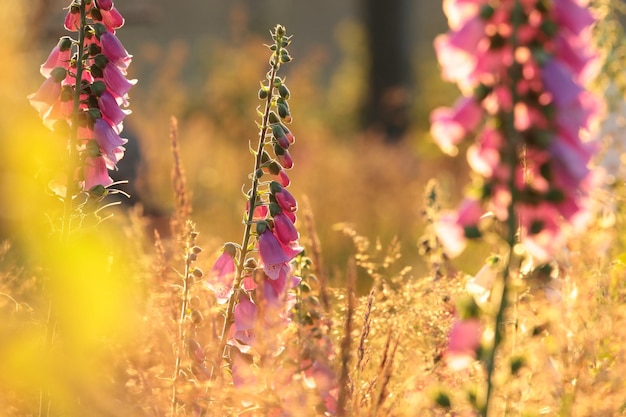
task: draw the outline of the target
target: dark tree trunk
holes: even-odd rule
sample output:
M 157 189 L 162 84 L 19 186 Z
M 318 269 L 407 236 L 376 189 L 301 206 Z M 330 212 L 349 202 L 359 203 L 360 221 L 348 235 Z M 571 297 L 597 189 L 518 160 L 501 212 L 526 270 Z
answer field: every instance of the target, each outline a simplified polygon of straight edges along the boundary
M 363 11 L 369 55 L 369 65 L 366 100 L 363 111 L 363 127 L 374 130 L 384 135 L 386 141 L 395 142 L 401 139 L 407 130 L 410 121 L 409 112 L 411 93 L 411 70 L 409 36 L 410 0 L 361 0 Z

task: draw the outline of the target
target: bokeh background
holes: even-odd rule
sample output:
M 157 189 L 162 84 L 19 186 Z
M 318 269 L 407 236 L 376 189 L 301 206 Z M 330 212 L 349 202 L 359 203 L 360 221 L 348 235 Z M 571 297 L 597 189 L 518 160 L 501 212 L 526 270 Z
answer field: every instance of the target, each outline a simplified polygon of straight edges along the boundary
M 391 291 L 381 292 L 375 303 L 372 346 L 383 347 L 392 322 L 402 337 L 394 390 L 427 410 L 432 404 L 422 389 L 437 380 L 455 389 L 456 375 L 446 380 L 436 366 L 449 326 L 454 296 L 461 287 L 462 273 L 454 280 L 428 278 L 429 268 L 419 249 L 426 223 L 423 215 L 425 187 L 433 177 L 440 183 L 439 204 L 453 208 L 469 179 L 464 157 L 443 157 L 428 134 L 428 115 L 435 106 L 452 104 L 458 93 L 452 85 L 441 81 L 432 46 L 433 38 L 447 29 L 439 1 L 388 0 L 296 1 L 117 0 L 115 4 L 127 20 L 117 34 L 134 58 L 128 74 L 140 82 L 130 91 L 132 114 L 125 121 L 124 136 L 130 139 L 117 178 L 130 180 L 127 189 L 132 196 L 105 224 L 68 248 L 48 238 L 60 205 L 48 192 L 48 182 L 65 169 L 65 144 L 52 137 L 26 99 L 43 81 L 38 69 L 63 32 L 62 24 L 69 0 L 4 1 L 0 9 L 0 58 L 0 242 L 0 269 L 0 415 L 21 416 L 37 407 L 41 386 L 53 385 L 55 401 L 81 415 L 111 416 L 160 401 L 166 410 L 180 296 L 175 289 L 181 264 L 180 246 L 169 232 L 174 199 L 171 182 L 170 117 L 178 118 L 178 139 L 202 253 L 196 265 L 208 272 L 223 242 L 240 240 L 245 202 L 241 192 L 253 163 L 247 143 L 257 141 L 256 112 L 258 87 L 267 70 L 269 31 L 280 22 L 294 38 L 290 51 L 295 60 L 283 67 L 292 96 L 295 165 L 290 190 L 302 205 L 309 200 L 322 248 L 324 267 L 337 294 L 333 319 L 340 324 L 346 316 L 340 289 L 344 286 L 348 259 L 356 252 L 362 265 L 390 265 L 375 271 L 384 280 L 391 278 Z M 614 409 L 624 410 L 624 336 L 616 331 L 626 321 L 624 281 L 623 181 L 610 199 L 616 211 L 613 221 L 586 235 L 572 258 L 580 287 L 562 293 L 573 300 L 552 313 L 557 323 L 571 325 L 571 336 L 553 338 L 551 355 L 562 359 L 565 390 L 563 410 L 573 407 L 568 395 L 584 396 L 570 415 L 615 415 Z M 490 247 L 472 246 L 452 266 L 474 275 L 490 252 Z M 616 55 L 610 75 L 617 86 L 626 87 L 624 48 L 610 51 Z M 48 344 L 50 303 L 56 303 L 61 337 Z M 613 46 L 622 33 L 605 18 L 601 41 Z M 369 291 L 372 274 L 359 268 L 358 286 L 362 295 Z M 543 348 L 537 350 L 535 374 L 546 378 Z M 617 111 L 613 131 L 618 136 L 626 124 L 623 110 Z M 152 239 L 157 228 L 168 250 L 159 254 Z M 535 385 L 537 399 L 558 385 L 549 382 Z M 368 240 L 345 236 L 346 225 Z M 152 391 L 137 382 L 140 377 L 154 385 Z M 596 0 L 596 4 L 623 4 L 615 0 Z M 406 406 L 406 415 L 413 415 L 418 407 Z M 625 161 L 613 153 L 616 166 Z M 312 234 L 302 230 L 304 241 Z M 394 264 L 397 252 L 403 258 Z

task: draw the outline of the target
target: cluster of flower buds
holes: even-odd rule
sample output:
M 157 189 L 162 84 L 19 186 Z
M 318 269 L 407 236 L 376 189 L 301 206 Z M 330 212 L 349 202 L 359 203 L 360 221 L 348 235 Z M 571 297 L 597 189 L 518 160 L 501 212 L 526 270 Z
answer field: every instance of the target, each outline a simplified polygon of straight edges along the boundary
M 46 126 L 69 139 L 72 154 L 78 154 L 75 178 L 67 178 L 79 185 L 71 188 L 104 194 L 112 182 L 107 170 L 115 169 L 117 162 L 123 157 L 126 140 L 120 137 L 123 127 L 123 120 L 131 111 L 126 109 L 128 105 L 128 92 L 137 80 L 128 80 L 126 76 L 131 57 L 116 36 L 115 31 L 124 25 L 124 19 L 110 0 L 73 0 L 65 19 L 65 29 L 78 34 L 78 40 L 67 36 L 62 37 L 41 68 L 41 73 L 46 79 L 37 92 L 29 96 L 30 103 L 38 111 Z
M 572 232 L 582 229 L 589 216 L 589 195 L 598 178 L 588 166 L 594 153 L 590 133 L 603 108 L 602 101 L 583 87 L 599 70 L 599 57 L 592 43 L 591 29 L 594 19 L 584 1 L 578 0 L 445 0 L 444 5 L 451 31 L 435 39 L 435 47 L 444 79 L 457 83 L 463 95 L 452 108 L 437 108 L 431 115 L 431 134 L 444 153 L 455 154 L 457 145 L 471 133 L 476 133 L 476 140 L 467 150 L 468 163 L 481 179 L 458 213 L 443 215 L 437 233 L 452 257 L 461 252 L 465 237 L 478 236 L 477 223 L 485 208 L 502 221 L 509 219 L 508 208 L 512 204 L 520 224 L 522 242 L 533 256 L 545 261 L 561 248 Z M 586 134 L 589 140 L 580 140 Z

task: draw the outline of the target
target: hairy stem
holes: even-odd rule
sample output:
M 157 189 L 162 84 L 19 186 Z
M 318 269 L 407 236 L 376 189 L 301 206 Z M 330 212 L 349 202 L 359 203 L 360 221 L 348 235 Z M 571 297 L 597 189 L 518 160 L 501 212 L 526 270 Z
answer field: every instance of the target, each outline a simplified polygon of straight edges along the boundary
M 79 5 L 80 21 L 80 26 L 78 32 L 78 58 L 76 62 L 76 87 L 74 98 L 72 116 L 73 119 L 68 144 L 68 163 L 61 234 L 61 242 L 68 242 L 71 229 L 71 224 L 73 208 L 74 184 L 73 177 L 77 165 L 78 151 L 76 146 L 78 138 L 78 126 L 80 105 L 81 85 L 82 75 L 84 71 L 84 65 L 83 58 L 85 46 L 86 14 L 86 4 L 83 0 Z M 49 301 L 45 328 L 44 349 L 47 354 L 51 352 L 56 328 L 55 310 L 52 298 Z M 38 413 L 38 417 L 50 416 L 52 400 L 48 383 L 44 381 L 40 389 Z
M 66 242 L 71 231 L 71 225 L 73 209 L 73 200 L 75 189 L 75 183 L 73 179 L 75 175 L 75 170 L 77 166 L 78 152 L 77 146 L 79 121 L 80 100 L 82 85 L 82 77 L 84 70 L 84 63 L 83 59 L 85 46 L 86 8 L 85 0 L 80 3 L 80 22 L 78 45 L 78 58 L 76 61 L 76 72 L 75 76 L 76 82 L 74 97 L 72 116 L 72 122 L 69 141 L 69 151 L 66 185 L 66 190 L 64 200 L 64 208 L 62 226 L 62 239 Z
M 181 307 L 178 323 L 178 335 L 176 356 L 174 372 L 172 383 L 171 414 L 172 416 L 176 416 L 176 403 L 177 381 L 180 370 L 180 366 L 182 359 L 182 352 L 184 349 L 185 339 L 184 324 L 189 301 L 189 284 L 191 279 L 191 270 L 192 260 L 189 255 L 192 244 L 188 244 L 186 249 L 185 260 L 185 266 L 183 280 L 183 289 Z M 189 232 L 189 239 L 191 239 L 191 235 L 193 232 L 193 226 L 191 226 Z
M 511 194 L 511 200 L 508 207 L 508 215 L 506 225 L 506 241 L 509 253 L 508 260 L 502 275 L 502 285 L 501 293 L 496 300 L 500 300 L 499 307 L 495 317 L 494 326 L 494 335 L 493 344 L 486 360 L 487 384 L 485 402 L 480 412 L 481 417 L 487 417 L 489 413 L 489 408 L 494 389 L 494 376 L 496 356 L 504 336 L 505 329 L 503 324 L 510 297 L 511 285 L 511 272 L 519 256 L 516 253 L 516 246 L 518 242 L 517 232 L 519 228 L 519 224 L 515 209 L 518 199 L 515 180 L 517 168 L 520 163 L 520 159 L 522 152 L 522 141 L 515 127 L 513 111 L 512 110 L 504 116 L 503 130 L 508 140 L 509 145 L 506 156 L 510 165 L 508 188 Z M 514 51 L 517 45 L 517 33 L 523 16 L 523 12 L 520 1 L 516 0 L 511 15 L 513 30 L 511 37 L 511 43 Z M 517 64 L 513 62 L 509 75 L 513 107 L 519 100 L 516 86 L 520 77 Z

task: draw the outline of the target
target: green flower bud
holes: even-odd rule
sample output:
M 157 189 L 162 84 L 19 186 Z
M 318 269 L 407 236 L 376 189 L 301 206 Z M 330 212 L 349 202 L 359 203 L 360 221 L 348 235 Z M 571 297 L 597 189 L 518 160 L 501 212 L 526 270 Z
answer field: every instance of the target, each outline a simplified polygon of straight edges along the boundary
M 197 326 L 201 324 L 203 320 L 203 316 L 201 312 L 195 309 L 194 308 L 191 312 L 191 319 L 193 323 L 193 324 Z
M 74 99 L 74 90 L 72 86 L 68 85 L 64 85 L 62 88 L 60 96 L 60 101 L 65 102 L 70 101 Z
M 92 28 L 93 27 L 95 35 L 99 38 L 101 35 L 107 32 L 107 29 L 105 25 L 101 23 L 97 22 L 98 23 L 93 24 Z
M 285 102 L 280 102 L 282 103 L 277 103 L 277 108 L 279 115 L 282 119 L 286 120 L 291 117 L 290 116 L 290 112 L 288 106 Z
M 102 117 L 102 115 L 99 109 L 98 108 L 90 107 L 87 113 L 88 114 L 88 118 L 92 121 L 94 121 Z
M 531 224 L 531 225 L 528 232 L 532 235 L 534 235 L 540 233 L 543 229 L 545 225 L 544 221 L 538 220 L 534 220 Z
M 434 394 L 434 401 L 438 406 L 446 409 L 450 409 L 451 407 L 451 400 L 448 394 L 441 390 Z
M 71 38 L 67 36 L 63 36 L 65 37 L 61 37 L 58 43 L 59 49 L 61 51 L 66 51 L 72 48 L 73 42 L 72 38 Z
M 285 84 L 281 84 L 278 88 L 278 91 L 281 97 L 285 99 L 289 99 L 290 97 L 290 92 L 286 85 Z
M 262 100 L 266 99 L 268 97 L 269 93 L 267 88 L 265 87 L 261 87 L 258 93 L 258 98 Z
M 285 28 L 281 25 L 277 25 L 275 29 L 275 33 L 276 37 L 281 38 L 286 34 Z
M 54 80 L 55 82 L 59 83 L 63 81 L 66 77 L 67 75 L 67 71 L 65 68 L 61 67 L 55 67 L 51 72 L 51 76 Z
M 280 62 L 283 63 L 287 63 L 291 61 L 292 59 L 292 58 L 287 51 L 288 50 L 283 50 L 281 53 L 280 58 Z
M 269 165 L 269 170 L 272 175 L 278 175 L 280 172 L 282 168 L 281 168 L 280 164 L 275 161 L 272 161 Z
M 279 214 L 282 213 L 282 210 L 278 203 L 272 202 L 269 205 L 269 211 L 271 216 L 274 217 Z
M 96 140 L 89 140 L 86 145 L 85 148 L 84 153 L 86 157 L 90 157 L 94 158 L 100 156 L 101 154 L 99 146 Z
M 283 189 L 283 187 L 280 183 L 276 181 L 272 181 L 269 186 L 270 192 L 271 194 L 275 194 L 281 192 Z
M 520 369 L 526 365 L 526 359 L 522 356 L 515 356 L 511 358 L 510 363 L 510 367 L 511 373 L 512 375 L 516 375 L 520 370 Z
M 92 198 L 100 199 L 107 195 L 108 191 L 103 185 L 99 184 L 94 186 L 89 190 L 88 189 L 89 196 Z
M 95 8 L 92 8 L 90 11 L 91 16 L 93 20 L 102 21 L 103 18 L 101 13 L 99 9 Z
M 95 65 L 91 67 L 91 74 L 92 74 L 94 78 L 103 78 L 103 69 Z
M 258 235 L 262 234 L 264 232 L 268 229 L 269 229 L 269 224 L 266 222 L 268 221 L 261 221 L 256 224 L 256 230 Z
M 269 118 L 269 123 L 271 124 L 275 124 L 280 122 L 280 120 L 278 116 L 274 111 L 270 111 Z
M 273 146 L 274 151 L 277 156 L 286 154 L 285 153 L 285 149 L 282 148 L 279 144 L 275 143 Z
M 232 257 L 234 258 L 236 256 L 237 250 L 237 245 L 231 242 L 229 242 L 225 244 L 223 248 L 223 252 L 228 254 Z
M 109 61 L 106 57 L 106 56 L 102 54 L 99 54 L 94 57 L 94 65 L 101 69 L 104 69 L 106 65 L 107 65 Z
M 481 8 L 480 13 L 480 17 L 485 20 L 487 20 L 492 17 L 495 11 L 494 7 L 489 5 L 485 5 Z
M 98 97 L 103 94 L 106 90 L 106 84 L 102 81 L 97 80 L 99 81 L 94 81 L 94 82 L 91 86 L 91 90 L 92 94 Z

